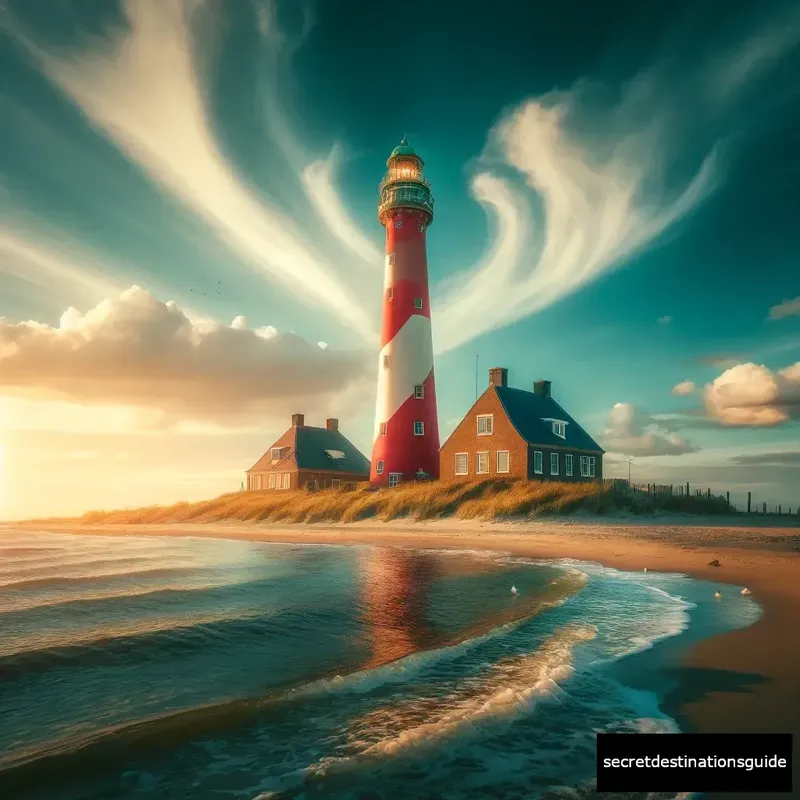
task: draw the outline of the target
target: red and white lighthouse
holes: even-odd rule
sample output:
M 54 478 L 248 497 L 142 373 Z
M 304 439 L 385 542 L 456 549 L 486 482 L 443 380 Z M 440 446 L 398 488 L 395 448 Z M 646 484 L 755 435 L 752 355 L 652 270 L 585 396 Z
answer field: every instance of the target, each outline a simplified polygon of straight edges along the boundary
M 393 485 L 420 476 L 439 478 L 439 434 L 435 387 L 426 248 L 426 232 L 433 219 L 433 201 L 429 183 L 422 174 L 423 162 L 403 137 L 401 144 L 393 150 L 387 162 L 388 170 L 380 185 L 379 218 L 386 231 L 385 270 L 381 348 L 378 367 L 378 393 L 370 481 L 374 485 Z

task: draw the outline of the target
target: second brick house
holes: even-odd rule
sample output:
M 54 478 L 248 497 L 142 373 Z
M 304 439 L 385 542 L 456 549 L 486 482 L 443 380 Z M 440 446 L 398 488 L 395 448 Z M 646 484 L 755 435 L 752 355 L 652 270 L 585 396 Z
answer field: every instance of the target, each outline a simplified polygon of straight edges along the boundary
M 509 387 L 506 368 L 489 369 L 489 385 L 440 449 L 440 478 L 445 479 L 474 479 L 484 477 L 511 477 L 572 482 L 601 481 L 603 450 L 589 435 L 552 397 L 550 381 L 535 381 L 532 392 Z

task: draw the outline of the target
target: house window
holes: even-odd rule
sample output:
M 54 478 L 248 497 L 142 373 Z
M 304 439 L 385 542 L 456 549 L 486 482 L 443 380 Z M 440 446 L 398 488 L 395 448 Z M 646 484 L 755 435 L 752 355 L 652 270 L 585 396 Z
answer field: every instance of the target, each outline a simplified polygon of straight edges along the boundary
M 476 455 L 476 474 L 489 474 L 489 452 L 478 452 Z
M 414 305 L 416 310 L 422 310 L 423 308 L 423 299 L 420 297 L 416 297 L 414 301 Z
M 596 461 L 595 457 L 588 457 L 589 461 L 589 477 L 595 477 L 595 461 Z
M 274 473 L 270 473 L 268 477 L 268 488 L 271 489 L 275 489 L 276 487 L 276 474 Z
M 587 456 L 580 456 L 580 473 L 581 477 L 589 477 L 589 460 Z
M 379 436 L 386 436 L 387 432 L 387 423 L 382 421 L 379 425 Z
M 422 220 L 418 220 L 417 223 L 417 230 L 420 232 L 424 232 L 425 228 L 424 223 Z
M 331 482 L 331 488 L 334 489 L 339 489 L 341 485 L 341 479 L 332 479 Z
M 497 473 L 509 473 L 509 451 L 497 451 L 497 467 L 496 469 Z
M 534 474 L 543 474 L 543 453 L 540 451 L 534 451 Z
M 493 415 L 489 414 L 490 415 L 477 415 L 477 435 L 492 435 L 493 431 Z
M 414 436 L 424 436 L 424 422 L 420 421 L 414 421 Z
M 384 461 L 382 460 L 378 460 L 376 464 L 376 474 L 383 474 L 384 470 Z
M 562 421 L 552 421 L 552 427 L 553 433 L 560 438 L 565 439 L 566 437 L 566 423 Z
M 468 453 L 455 453 L 455 475 L 468 475 Z
M 559 453 L 550 453 L 550 474 L 555 476 L 559 475 Z
M 291 483 L 291 477 L 290 473 L 283 473 L 283 489 L 287 490 L 290 489 Z
M 565 474 L 570 477 L 573 476 L 573 454 L 565 454 Z
M 387 261 L 389 265 L 394 265 L 395 263 L 395 253 L 391 253 L 387 255 Z
M 389 487 L 396 487 L 401 481 L 402 473 L 389 473 L 388 483 Z
M 390 355 L 386 353 L 383 357 L 383 367 L 384 369 L 388 369 L 390 365 Z
M 397 221 L 396 219 L 394 225 L 396 229 L 401 229 L 403 224 L 402 220 L 398 219 Z M 391 481 L 391 477 L 390 475 L 390 479 Z
M 415 385 L 414 392 L 414 399 L 424 399 L 424 385 Z
M 282 448 L 278 447 L 271 448 L 271 456 L 272 460 L 277 460 L 281 458 Z
M 388 287 L 386 291 L 386 295 L 387 301 L 392 301 L 393 297 L 393 289 L 392 287 Z

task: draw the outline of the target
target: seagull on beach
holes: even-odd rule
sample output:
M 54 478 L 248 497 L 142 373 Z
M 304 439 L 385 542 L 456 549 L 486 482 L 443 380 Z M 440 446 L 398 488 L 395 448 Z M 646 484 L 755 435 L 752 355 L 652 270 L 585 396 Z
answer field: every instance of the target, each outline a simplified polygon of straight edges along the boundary
M 741 592 L 742 595 L 749 595 L 753 593 L 749 590 L 749 589 L 745 587 Z
M 722 597 L 722 593 L 718 590 L 714 595 L 716 599 L 721 599 Z
M 512 585 L 511 590 L 511 594 L 516 596 L 518 593 L 518 591 L 516 587 Z

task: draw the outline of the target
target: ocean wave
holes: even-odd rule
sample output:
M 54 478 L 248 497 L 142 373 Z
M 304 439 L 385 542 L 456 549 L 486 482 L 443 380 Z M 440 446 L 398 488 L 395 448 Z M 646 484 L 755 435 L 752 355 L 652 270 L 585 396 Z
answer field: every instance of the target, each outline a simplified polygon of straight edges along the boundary
M 144 569 L 119 572 L 69 576 L 52 576 L 26 579 L 0 584 L 0 595 L 9 592 L 15 592 L 46 587 L 51 588 L 62 588 L 94 582 L 104 582 L 116 580 L 125 580 L 138 577 L 150 578 L 164 576 L 173 576 L 177 574 L 190 574 L 196 570 L 190 566 L 177 566 L 178 567 Z

